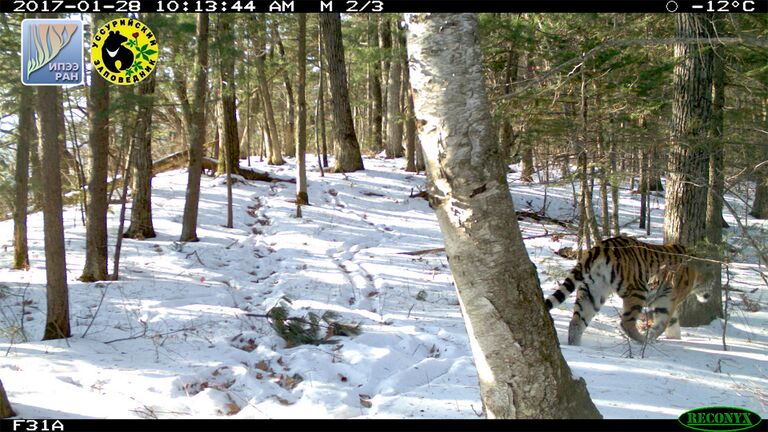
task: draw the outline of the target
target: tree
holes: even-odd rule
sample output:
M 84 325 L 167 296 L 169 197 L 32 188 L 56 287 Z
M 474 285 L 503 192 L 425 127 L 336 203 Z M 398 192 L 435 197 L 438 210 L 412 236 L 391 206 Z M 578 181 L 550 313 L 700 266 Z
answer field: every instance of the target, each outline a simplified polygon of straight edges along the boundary
M 296 160 L 298 173 L 297 178 L 297 189 L 296 202 L 297 206 L 309 204 L 307 189 L 306 160 L 305 162 L 307 141 L 306 94 L 305 96 L 306 80 L 306 14 L 298 14 L 298 50 L 297 54 L 298 76 L 297 94 L 298 102 L 298 142 L 296 148 Z
M 760 219 L 768 219 L 768 166 L 761 166 L 755 174 L 756 183 L 757 183 L 754 201 L 750 214 L 753 217 Z M 768 146 L 763 145 L 763 149 L 761 161 L 768 161 Z
M 152 201 L 151 197 L 152 171 L 152 124 L 155 98 L 156 76 L 154 72 L 139 83 L 137 93 L 137 103 L 138 109 L 135 126 L 133 130 L 133 152 L 131 156 L 134 168 L 131 213 L 131 224 L 123 236 L 127 238 L 143 239 L 156 237 L 152 219 Z M 153 28 L 155 23 L 152 14 L 142 16 L 144 23 Z
M 368 14 L 368 44 L 369 48 L 374 49 L 376 54 L 369 71 L 368 89 L 371 99 L 370 131 L 369 132 L 371 147 L 374 151 L 380 151 L 382 147 L 382 102 L 381 75 L 381 64 L 378 47 L 379 48 L 377 26 L 379 18 L 379 14 Z
M 208 39 L 209 17 L 207 13 L 203 13 L 196 16 L 196 51 L 194 71 L 195 75 L 193 100 L 191 104 L 186 96 L 185 83 L 181 82 L 177 89 L 181 102 L 185 126 L 189 142 L 188 180 L 180 241 L 199 241 L 196 233 L 198 214 L 202 168 L 203 146 L 206 128 L 205 115 L 205 103 L 208 86 Z
M 29 269 L 29 264 L 27 234 L 27 212 L 28 204 L 30 148 L 33 144 L 34 118 L 34 95 L 32 87 L 22 86 L 20 93 L 18 105 L 19 113 L 18 142 L 16 156 L 15 189 L 14 214 L 14 256 L 12 268 L 17 269 Z
M 328 157 L 325 120 L 325 95 L 324 84 L 326 80 L 325 76 L 325 72 L 322 36 L 322 30 L 318 21 L 318 59 L 319 63 L 318 82 L 318 91 L 316 107 L 316 145 L 318 156 L 318 162 L 320 166 L 321 176 L 325 176 L 323 168 L 328 168 Z M 322 141 L 322 150 L 319 142 Z
M 406 152 L 406 166 L 405 170 L 408 172 L 417 172 L 417 153 L 416 130 L 416 125 L 414 113 L 414 109 L 413 92 L 410 83 L 410 74 L 408 66 L 407 47 L 407 43 L 404 31 L 401 38 L 401 43 L 403 47 L 402 52 L 402 61 L 404 66 L 403 77 L 403 83 L 405 102 L 405 130 Z
M 282 64 L 284 86 L 286 91 L 286 101 L 287 107 L 285 136 L 286 152 L 292 152 L 295 150 L 293 141 L 295 138 L 295 105 L 293 87 L 290 79 L 289 68 L 287 64 Z M 277 20 L 273 18 L 271 25 L 273 38 L 281 59 L 284 63 L 286 59 L 285 49 L 280 34 Z
M 709 29 L 713 14 L 677 14 L 675 18 L 676 37 L 684 41 L 675 44 L 674 50 L 677 63 L 674 70 L 672 115 L 673 123 L 671 134 L 672 147 L 669 156 L 664 227 L 664 237 L 666 242 L 681 244 L 696 249 L 701 249 L 706 236 L 707 189 L 711 146 L 710 137 L 712 117 L 713 53 L 710 48 Z M 707 324 L 722 314 L 720 304 L 721 292 L 712 292 L 712 301 L 703 304 L 689 298 L 679 308 L 680 326 L 694 326 Z
M 284 162 L 282 158 L 282 149 L 276 124 L 269 84 L 266 73 L 265 59 L 267 54 L 266 43 L 266 39 L 264 35 L 264 29 L 267 20 L 262 12 L 259 16 L 254 16 L 256 43 L 259 50 L 255 60 L 260 91 L 264 107 L 265 127 L 267 131 L 268 141 L 267 151 L 268 161 L 269 165 L 282 165 Z
M 231 26 L 232 15 L 226 14 L 220 14 L 217 29 L 219 52 L 219 90 L 221 96 L 219 102 L 219 128 L 223 146 L 223 151 L 220 158 L 219 165 L 224 161 L 224 170 L 226 174 L 227 188 L 227 227 L 233 227 L 232 181 L 231 174 L 239 172 L 239 144 L 235 95 L 235 54 L 233 49 L 229 48 L 233 46 L 234 41 Z
M 387 124 L 388 88 L 387 84 L 390 76 L 391 59 L 392 51 L 392 40 L 390 20 L 388 16 L 382 15 L 379 20 L 379 43 L 381 55 L 381 65 L 380 69 L 382 73 L 382 143 L 386 139 L 387 133 Z
M 41 169 L 47 174 L 43 176 L 43 206 L 47 296 L 47 318 L 43 340 L 65 338 L 70 336 L 68 294 L 62 209 L 62 196 L 60 150 L 63 145 L 58 131 L 57 108 L 51 101 L 56 100 L 56 87 L 39 87 L 37 105 L 40 135 Z
M 91 164 L 91 173 L 88 189 L 90 199 L 87 208 L 86 239 L 86 260 L 80 280 L 87 282 L 108 279 L 108 250 L 107 215 L 108 205 L 107 188 L 109 145 L 109 120 L 110 84 L 98 74 L 94 72 L 91 79 L 90 94 L 88 99 L 89 109 L 89 141 Z
M 16 416 L 16 414 L 13 410 L 7 397 L 6 392 L 2 383 L 0 380 L 0 419 L 5 418 Z
M 138 239 L 154 238 L 156 234 L 153 227 L 152 216 L 151 186 L 152 180 L 152 119 L 155 95 L 155 72 L 138 84 L 138 110 L 133 138 L 134 142 L 132 159 L 134 164 L 133 187 L 133 197 L 131 209 L 131 224 L 123 237 Z
M 601 418 L 590 398 L 583 379 L 575 380 L 559 349 L 554 327 L 542 300 L 536 269 L 528 257 L 518 225 L 506 178 L 506 170 L 490 115 L 484 84 L 476 17 L 472 14 L 408 14 L 408 45 L 416 115 L 427 165 L 429 201 L 439 221 L 480 379 L 481 395 L 488 418 Z
M 756 189 L 754 200 L 750 215 L 759 219 L 768 219 L 768 161 L 768 149 L 768 145 L 761 145 L 762 151 L 757 154 L 761 155 L 757 158 L 762 164 L 755 173 Z M 763 122 L 768 126 L 768 99 L 762 100 L 763 112 Z
M 392 39 L 392 54 L 391 65 L 389 69 L 389 80 L 387 110 L 388 125 L 387 130 L 388 137 L 386 149 L 386 154 L 387 158 L 403 157 L 402 128 L 401 110 L 400 103 L 401 73 L 401 62 L 400 49 L 405 48 L 400 45 L 400 37 L 401 31 L 396 23 Z
M 350 172 L 364 169 L 360 148 L 355 131 L 350 104 L 341 27 L 341 18 L 339 13 L 325 13 L 319 15 L 320 23 L 328 69 L 330 88 L 332 98 L 331 102 L 333 114 L 334 128 L 337 144 L 335 148 L 335 162 L 331 172 Z

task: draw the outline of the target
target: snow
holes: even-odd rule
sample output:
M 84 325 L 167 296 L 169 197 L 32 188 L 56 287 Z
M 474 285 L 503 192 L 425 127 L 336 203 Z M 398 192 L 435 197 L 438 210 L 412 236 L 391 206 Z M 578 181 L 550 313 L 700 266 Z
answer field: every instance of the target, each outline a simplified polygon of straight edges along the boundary
M 203 177 L 198 234 L 200 243 L 179 243 L 186 177 L 184 170 L 161 173 L 153 179 L 153 220 L 158 237 L 141 241 L 124 239 L 119 282 L 82 283 L 78 279 L 84 263 L 85 231 L 76 206 L 64 211 L 72 339 L 40 342 L 45 321 L 45 279 L 41 213 L 29 215 L 31 271 L 11 271 L 12 221 L 0 221 L 0 377 L 19 416 L 26 418 L 479 418 L 482 410 L 477 377 L 445 253 L 410 256 L 402 253 L 442 247 L 442 239 L 434 214 L 423 199 L 408 196 L 425 184 L 424 176 L 403 172 L 404 160 L 365 159 L 366 172 L 320 176 L 314 157 L 308 157 L 310 206 L 302 207 L 303 218 L 295 218 L 295 185 L 287 183 L 238 182 L 233 189 L 235 228 L 225 228 L 226 186 L 223 178 Z M 768 312 L 758 262 L 746 247 L 732 270 L 732 283 L 761 305 L 760 312 L 747 312 L 735 292 L 727 332 L 728 352 L 721 348 L 722 321 L 683 330 L 682 340 L 661 340 L 645 348 L 627 342 L 618 327 L 620 300 L 613 297 L 585 333 L 581 348 L 565 344 L 573 298 L 552 313 L 563 353 L 575 375 L 585 379 L 594 402 L 606 418 L 674 418 L 686 410 L 705 405 L 731 405 L 750 409 L 765 417 L 768 394 Z M 261 315 L 278 305 L 287 307 L 291 317 L 335 311 L 342 323 L 362 325 L 358 336 L 334 336 L 334 343 L 288 347 Z M 550 293 L 574 262 L 553 254 L 562 246 L 572 246 L 576 238 L 558 226 L 525 219 L 520 222 L 530 255 L 539 270 L 544 295 Z M 525 185 L 514 172 L 509 176 L 517 210 L 540 211 L 546 186 L 548 216 L 569 220 L 573 215 L 571 183 Z M 624 232 L 641 237 L 632 220 L 639 206 L 639 196 L 621 190 Z M 291 178 L 295 168 L 290 158 L 285 166 L 271 167 L 253 160 L 255 168 Z M 648 240 L 659 242 L 663 199 L 653 202 L 653 234 Z M 111 206 L 109 223 L 112 249 L 120 206 Z M 744 243 L 737 228 L 729 228 L 729 241 L 738 247 Z M 768 227 L 752 220 L 748 229 L 757 234 Z

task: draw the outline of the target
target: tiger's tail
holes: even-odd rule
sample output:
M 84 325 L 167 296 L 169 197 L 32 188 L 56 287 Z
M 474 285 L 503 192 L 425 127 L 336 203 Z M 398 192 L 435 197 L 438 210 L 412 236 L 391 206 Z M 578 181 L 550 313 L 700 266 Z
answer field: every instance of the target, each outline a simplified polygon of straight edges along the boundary
M 557 290 L 548 297 L 545 301 L 546 306 L 548 310 L 558 306 L 564 302 L 572 294 L 583 279 L 582 269 L 582 265 L 577 265 L 559 286 Z

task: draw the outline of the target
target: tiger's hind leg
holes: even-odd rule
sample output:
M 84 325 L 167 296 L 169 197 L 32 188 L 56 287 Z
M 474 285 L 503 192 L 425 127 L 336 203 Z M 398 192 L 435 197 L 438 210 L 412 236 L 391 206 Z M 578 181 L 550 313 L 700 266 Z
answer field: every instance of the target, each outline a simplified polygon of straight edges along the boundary
M 640 342 L 645 342 L 647 338 L 638 331 L 636 322 L 646 303 L 646 290 L 640 289 L 636 287 L 629 287 L 623 299 L 623 311 L 621 319 L 621 327 L 631 339 Z
M 577 299 L 574 305 L 572 318 L 569 326 L 568 345 L 580 345 L 583 333 L 595 315 L 603 305 L 608 294 L 605 290 L 601 290 L 599 286 L 584 283 L 583 287 L 579 287 L 577 294 Z
M 677 323 L 677 312 L 674 304 L 671 298 L 672 292 L 672 285 L 665 280 L 661 283 L 656 296 L 649 304 L 649 308 L 653 310 L 654 323 L 648 334 L 648 340 L 655 340 L 666 328 L 668 337 L 671 334 L 669 328 L 674 325 L 677 327 L 677 338 L 679 338 L 679 326 Z M 672 318 L 670 321 L 670 313 Z
M 666 338 L 671 339 L 681 339 L 681 331 L 679 323 L 679 319 L 677 309 L 672 314 L 672 316 L 666 329 L 665 334 Z

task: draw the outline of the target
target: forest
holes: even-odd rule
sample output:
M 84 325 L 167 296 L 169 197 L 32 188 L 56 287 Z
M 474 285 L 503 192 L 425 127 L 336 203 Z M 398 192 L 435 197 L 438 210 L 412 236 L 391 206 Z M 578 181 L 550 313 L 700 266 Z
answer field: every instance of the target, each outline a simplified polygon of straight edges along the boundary
M 104 13 L 56 15 L 0 14 L 0 353 L 0 418 L 600 418 L 674 418 L 702 406 L 733 406 L 768 415 L 768 21 L 765 14 L 505 14 L 198 14 L 144 13 L 131 15 L 153 32 L 157 47 L 132 45 L 130 75 L 139 76 L 146 60 L 157 55 L 155 69 L 134 85 L 115 85 L 91 66 L 91 39 L 101 27 L 125 16 Z M 22 20 L 64 17 L 84 22 L 85 83 L 65 86 L 21 85 Z M 652 245 L 681 245 L 692 260 L 673 268 L 639 253 L 609 266 L 605 284 L 637 270 L 644 293 L 591 299 L 596 316 L 586 318 L 582 289 L 548 311 L 544 299 L 583 271 L 619 235 Z M 667 311 L 683 332 L 640 342 L 622 330 L 629 315 L 644 333 Z M 652 304 L 666 289 L 683 290 L 685 273 L 712 299 L 704 303 L 680 293 L 671 311 Z M 571 332 L 580 315 L 586 329 L 574 342 Z M 643 301 L 628 307 L 631 295 Z

